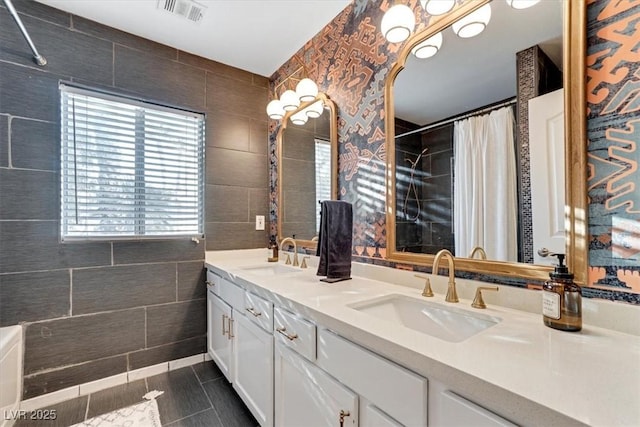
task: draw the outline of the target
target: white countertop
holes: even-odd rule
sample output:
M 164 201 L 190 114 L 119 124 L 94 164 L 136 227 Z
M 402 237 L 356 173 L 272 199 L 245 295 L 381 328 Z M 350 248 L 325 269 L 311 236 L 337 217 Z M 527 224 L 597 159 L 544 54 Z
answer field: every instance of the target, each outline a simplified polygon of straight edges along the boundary
M 422 375 L 445 372 L 438 367 L 454 369 L 588 425 L 601 426 L 640 426 L 640 337 L 584 323 L 581 332 L 564 332 L 545 327 L 540 314 L 500 306 L 491 301 L 509 301 L 531 311 L 531 304 L 522 303 L 521 299 L 539 300 L 539 293 L 506 286 L 500 288 L 501 292 L 482 293 L 489 308 L 482 310 L 471 309 L 470 291 L 481 282 L 458 280 L 460 303 L 454 305 L 458 308 L 501 318 L 501 322 L 461 342 L 451 343 L 353 309 L 348 304 L 390 294 L 404 295 L 424 300 L 421 295 L 422 281 L 413 277 L 413 272 L 353 263 L 352 280 L 329 284 L 320 281 L 313 266 L 300 272 L 260 277 L 241 268 L 246 266 L 269 265 L 266 261 L 269 252 L 265 249 L 206 252 L 206 266 L 220 273 L 225 272 L 234 280 L 286 307 L 293 308 L 323 325 Z M 435 296 L 427 300 L 448 305 L 444 300 L 447 277 L 431 276 Z M 616 305 L 583 300 L 591 312 L 614 312 Z M 621 310 L 630 315 L 636 326 L 640 323 L 640 308 L 617 305 Z M 388 281 L 374 280 L 363 276 L 381 278 Z M 503 294 L 502 300 L 490 294 Z

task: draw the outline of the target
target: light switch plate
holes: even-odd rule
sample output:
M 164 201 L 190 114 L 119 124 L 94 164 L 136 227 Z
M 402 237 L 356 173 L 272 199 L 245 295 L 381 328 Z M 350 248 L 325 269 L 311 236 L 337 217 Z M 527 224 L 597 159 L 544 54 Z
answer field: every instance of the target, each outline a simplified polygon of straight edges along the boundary
M 256 215 L 256 230 L 265 230 L 265 216 L 263 215 Z

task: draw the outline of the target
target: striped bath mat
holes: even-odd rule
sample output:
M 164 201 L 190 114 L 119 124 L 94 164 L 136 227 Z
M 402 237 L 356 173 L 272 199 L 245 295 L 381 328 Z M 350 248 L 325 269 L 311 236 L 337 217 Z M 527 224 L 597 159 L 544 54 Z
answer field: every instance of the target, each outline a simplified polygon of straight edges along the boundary
M 161 427 L 161 423 L 156 399 L 152 399 L 135 405 L 120 409 L 92 418 L 81 423 L 76 424 L 70 427 Z

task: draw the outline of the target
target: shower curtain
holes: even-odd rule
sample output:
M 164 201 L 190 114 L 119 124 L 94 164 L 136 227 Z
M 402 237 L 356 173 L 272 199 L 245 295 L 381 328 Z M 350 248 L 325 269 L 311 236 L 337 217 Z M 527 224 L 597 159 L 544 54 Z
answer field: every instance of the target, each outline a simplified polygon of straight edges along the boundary
M 455 254 L 459 257 L 468 257 L 474 246 L 481 246 L 487 254 L 487 258 L 492 260 L 517 261 L 517 206 L 516 165 L 514 143 L 514 117 L 511 107 L 505 107 L 485 115 L 477 116 L 455 122 L 454 127 L 454 216 Z

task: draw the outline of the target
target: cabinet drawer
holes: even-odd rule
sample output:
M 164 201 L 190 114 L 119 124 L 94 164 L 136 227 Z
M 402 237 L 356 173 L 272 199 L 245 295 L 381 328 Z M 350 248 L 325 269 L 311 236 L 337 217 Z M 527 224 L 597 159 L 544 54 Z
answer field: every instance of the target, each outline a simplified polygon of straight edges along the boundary
M 446 391 L 442 393 L 442 400 L 441 413 L 447 418 L 442 421 L 444 425 L 453 426 L 466 425 L 470 425 L 488 427 L 516 427 L 516 425 L 482 407 L 450 391 Z
M 215 295 L 219 295 L 220 293 L 220 281 L 223 280 L 222 278 L 209 270 L 207 270 L 206 275 L 206 284 L 208 289 L 212 291 Z
M 274 308 L 274 335 L 278 341 L 293 349 L 308 359 L 314 361 L 316 357 L 316 326 L 309 321 L 279 308 Z
M 213 287 L 219 287 L 219 297 L 229 304 L 232 308 L 241 312 L 244 314 L 244 297 L 245 293 L 244 289 L 225 279 L 221 278 L 219 280 L 219 285 Z
M 250 320 L 269 332 L 273 332 L 273 304 L 269 301 L 263 298 L 249 292 L 245 292 L 245 299 L 244 303 L 245 309 L 245 313 Z
M 428 383 L 426 379 L 415 374 L 402 367 L 327 330 L 323 329 L 318 332 L 318 357 L 317 364 L 348 387 L 364 397 L 374 405 L 404 425 L 411 426 L 427 426 L 427 393 Z

